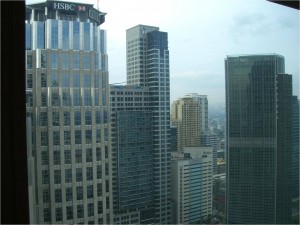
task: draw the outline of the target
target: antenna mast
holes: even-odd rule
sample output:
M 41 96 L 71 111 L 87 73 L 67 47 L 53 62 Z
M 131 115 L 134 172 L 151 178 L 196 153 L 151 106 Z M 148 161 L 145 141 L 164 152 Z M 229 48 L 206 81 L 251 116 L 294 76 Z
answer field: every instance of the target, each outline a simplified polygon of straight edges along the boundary
M 97 0 L 97 9 L 99 12 L 99 0 Z

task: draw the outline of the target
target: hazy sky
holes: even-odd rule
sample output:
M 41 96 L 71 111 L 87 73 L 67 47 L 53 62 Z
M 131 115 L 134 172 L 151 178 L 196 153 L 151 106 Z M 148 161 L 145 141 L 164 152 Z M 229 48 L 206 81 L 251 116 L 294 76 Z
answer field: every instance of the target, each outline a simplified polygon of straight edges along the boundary
M 141 24 L 159 27 L 161 31 L 168 32 L 168 36 L 170 56 L 170 70 L 171 102 L 177 98 L 183 96 L 187 93 L 193 92 L 208 96 L 209 104 L 225 103 L 225 84 L 224 59 L 228 55 L 241 54 L 276 53 L 285 56 L 286 72 L 293 75 L 294 89 L 294 94 L 299 95 L 299 11 L 263 0 L 216 0 L 212 1 L 208 0 L 99 0 L 99 10 L 107 13 L 105 22 L 101 28 L 107 30 L 107 40 L 109 63 L 110 83 L 117 83 L 126 81 L 126 30 L 136 25 Z M 97 0 L 75 0 L 72 2 L 92 3 L 97 9 Z M 26 2 L 31 3 L 38 1 L 32 0 Z

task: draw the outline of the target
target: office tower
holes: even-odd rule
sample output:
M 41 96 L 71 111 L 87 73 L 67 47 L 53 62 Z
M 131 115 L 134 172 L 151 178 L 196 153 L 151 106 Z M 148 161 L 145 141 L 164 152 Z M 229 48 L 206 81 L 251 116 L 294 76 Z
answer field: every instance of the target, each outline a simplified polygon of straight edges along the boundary
M 211 146 L 213 150 L 213 168 L 214 174 L 217 174 L 217 161 L 218 157 L 217 156 L 217 152 L 220 148 L 220 141 L 218 139 L 216 134 L 212 132 L 206 132 L 206 133 L 201 135 L 201 146 Z
M 218 217 L 224 220 L 225 212 L 225 206 L 226 180 L 226 173 L 219 173 L 221 174 L 214 175 L 213 178 L 213 208 L 218 211 L 217 212 Z M 221 221 L 219 222 L 223 223 L 226 221 Z
M 291 222 L 291 156 L 292 148 L 291 143 L 292 105 L 292 76 L 285 73 L 284 57 L 274 54 L 267 55 L 248 55 L 228 56 L 225 60 L 226 82 L 226 121 L 227 125 L 226 138 L 227 176 L 226 199 L 226 211 L 227 223 L 250 224 L 287 224 Z
M 293 216 L 293 223 L 299 223 L 299 142 L 300 138 L 299 133 L 299 118 L 300 102 L 297 96 L 293 96 L 292 99 L 293 110 L 292 135 L 292 144 L 293 148 L 292 157 L 292 192 L 293 210 L 292 208 Z
M 172 218 L 172 224 L 189 224 L 198 223 L 212 214 L 212 181 L 213 177 L 212 168 L 212 149 L 209 147 L 196 147 L 192 148 L 188 147 L 183 149 L 182 158 L 177 158 L 173 157 L 171 164 L 171 191 L 172 201 L 174 202 Z M 174 154 L 179 154 L 176 151 Z
M 153 115 L 151 107 L 148 87 L 141 86 L 117 85 L 111 85 L 110 88 L 112 142 L 113 168 L 114 206 L 114 222 L 123 224 L 128 222 L 130 224 L 136 223 L 149 224 L 154 222 L 155 213 L 154 206 L 154 173 L 153 148 L 152 119 Z
M 111 223 L 113 216 L 112 208 L 110 140 L 110 112 L 106 42 L 106 32 L 100 29 L 100 25 L 104 22 L 105 14 L 93 8 L 93 5 L 71 2 L 46 1 L 41 3 L 26 5 L 26 85 L 28 124 L 32 123 L 27 129 L 32 131 L 28 135 L 32 140 L 30 152 L 34 158 L 34 169 L 32 173 L 34 184 L 34 194 L 31 207 L 36 210 L 32 215 L 32 223 L 62 223 L 66 224 L 83 223 Z
M 154 223 L 165 224 L 171 222 L 170 179 L 170 98 L 169 63 L 168 38 L 166 32 L 162 32 L 156 27 L 141 25 L 126 30 L 127 60 L 127 85 L 123 86 L 111 85 L 112 127 L 112 131 L 113 139 L 112 143 L 114 187 L 118 189 L 114 191 L 115 214 L 115 222 L 123 222 L 125 218 L 129 217 L 128 213 L 138 212 L 134 215 L 140 216 L 140 223 Z M 134 170 L 127 171 L 126 176 L 131 177 L 132 186 L 141 193 L 125 193 L 121 187 L 116 187 L 119 185 L 126 185 L 125 180 L 121 178 L 121 173 L 120 169 L 125 169 L 131 167 L 141 159 L 138 165 L 135 169 L 140 170 L 133 178 L 131 176 Z M 137 157 L 131 158 L 129 163 L 126 159 L 121 160 L 119 154 L 124 154 L 128 156 L 134 152 Z M 131 197 L 132 201 L 131 203 L 122 204 L 122 195 Z M 123 124 L 130 122 L 121 120 L 130 120 L 133 129 L 122 129 Z M 139 129 L 145 140 L 134 140 L 139 138 L 137 131 Z M 142 188 L 142 180 L 147 183 L 152 190 L 146 188 Z M 135 147 L 127 145 L 127 141 L 135 142 Z M 131 140 L 122 138 L 122 135 L 131 136 Z M 152 140 L 151 152 L 148 143 Z M 141 121 L 145 121 L 144 127 Z M 152 133 L 151 139 L 148 135 Z M 144 151 L 140 151 L 143 147 Z
M 194 94 L 189 94 L 185 96 L 187 97 L 180 98 L 172 103 L 172 112 L 171 117 L 172 123 L 177 124 L 178 134 L 177 141 L 178 139 L 178 151 L 181 153 L 184 147 L 190 147 L 201 146 L 201 135 L 203 135 L 207 132 L 208 128 L 208 121 L 207 116 L 208 118 L 207 101 L 207 96 L 200 95 Z

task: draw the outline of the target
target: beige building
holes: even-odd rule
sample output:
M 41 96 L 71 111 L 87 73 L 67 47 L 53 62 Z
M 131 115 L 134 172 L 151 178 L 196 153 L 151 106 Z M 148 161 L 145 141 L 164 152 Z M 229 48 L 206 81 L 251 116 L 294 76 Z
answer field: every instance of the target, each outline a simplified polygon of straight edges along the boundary
M 192 147 L 201 146 L 201 135 L 205 133 L 208 129 L 208 120 L 207 99 L 207 95 L 187 94 L 186 97 L 180 98 L 172 103 L 172 109 L 171 118 L 172 124 L 177 125 L 178 131 L 178 136 L 177 141 L 178 151 L 182 152 L 184 147 Z

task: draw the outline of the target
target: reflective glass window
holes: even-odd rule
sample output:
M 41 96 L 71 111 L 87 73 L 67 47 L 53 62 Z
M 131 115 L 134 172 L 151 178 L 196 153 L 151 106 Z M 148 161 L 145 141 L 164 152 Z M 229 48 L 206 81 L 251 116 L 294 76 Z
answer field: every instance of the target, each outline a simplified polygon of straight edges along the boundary
M 75 152 L 75 157 L 76 163 L 82 163 L 82 150 L 80 149 L 76 149 Z
M 65 182 L 67 183 L 71 183 L 72 181 L 72 169 L 66 169 L 65 172 Z
M 53 145 L 60 145 L 60 135 L 59 131 L 54 131 L 53 134 Z
M 84 69 L 90 69 L 90 54 L 89 53 L 85 53 L 84 56 Z
M 66 188 L 66 201 L 72 201 L 73 199 L 72 187 L 68 187 L 70 188 Z M 67 213 L 68 215 L 68 212 Z
M 51 48 L 53 49 L 57 49 L 58 47 L 58 21 L 56 20 L 51 20 Z
M 27 54 L 27 61 L 26 66 L 27 64 L 27 69 L 32 69 L 33 63 L 32 61 L 33 59 L 31 54 Z
M 81 130 L 75 130 L 75 144 L 81 144 L 81 139 L 82 141 L 81 134 Z
M 74 75 L 73 73 L 73 87 L 80 87 L 80 74 L 75 73 Z
M 64 69 L 68 69 L 69 67 L 69 55 L 67 53 L 63 53 L 62 55 L 61 53 L 62 63 L 62 68 Z
M 82 168 L 76 168 L 76 182 L 78 182 L 82 181 L 83 177 L 82 172 Z M 76 200 L 82 200 L 80 199 L 76 198 L 78 199 Z
M 70 90 L 68 89 L 64 89 L 63 92 L 63 106 L 70 106 L 71 104 Z
M 65 157 L 65 164 L 71 164 L 71 150 L 65 150 L 64 159 Z
M 40 112 L 40 126 L 47 126 L 48 124 L 47 112 Z
M 59 120 L 60 116 L 59 117 L 59 112 L 52 112 L 52 125 L 55 126 L 59 126 L 59 122 L 60 124 Z
M 90 49 L 90 23 L 84 23 L 84 50 L 85 50 L 89 51 Z
M 79 22 L 77 22 L 73 21 L 73 49 L 75 50 L 79 50 L 80 48 L 80 29 Z
M 67 216 L 67 220 L 69 220 L 73 219 L 73 206 L 67 206 L 66 209 Z
M 63 80 L 62 82 L 64 83 L 62 84 L 64 88 L 65 87 L 70 87 L 70 75 L 67 73 L 63 73 L 65 74 L 62 74 Z
M 61 189 L 55 189 L 55 203 L 59 203 L 62 202 L 62 194 Z
M 81 106 L 81 90 L 79 89 L 73 89 L 73 105 L 76 106 Z
M 75 52 L 73 55 L 73 69 L 79 69 L 80 65 L 80 56 L 78 52 Z
M 86 149 L 86 162 L 92 162 L 93 157 L 92 153 L 92 149 L 90 148 L 88 149 Z
M 90 87 L 91 85 L 91 78 L 90 74 L 84 74 L 84 86 L 86 87 Z
M 60 99 L 58 90 L 52 90 L 52 94 L 51 98 L 52 96 L 51 101 L 52 107 L 59 106 L 60 106 Z
M 74 124 L 77 125 L 81 125 L 81 112 L 79 111 L 75 111 L 74 114 Z
M 81 205 L 77 205 L 77 218 L 83 218 L 84 214 L 84 208 L 82 203 Z
M 62 21 L 62 47 L 63 49 L 67 49 L 68 51 L 69 47 L 69 21 Z
M 70 126 L 70 112 L 69 111 L 65 111 L 63 112 L 64 120 L 64 126 Z
M 91 116 L 92 117 L 91 115 L 91 111 L 86 111 L 85 114 L 85 125 L 91 125 L 92 120 Z
M 44 32 L 45 27 L 44 22 L 39 22 L 41 21 L 37 22 L 37 48 L 40 49 L 44 49 L 45 47 L 45 39 L 44 34 L 45 36 L 45 30 Z
M 71 143 L 71 132 L 69 131 L 64 131 L 64 144 L 66 145 L 70 145 Z
M 26 37 L 25 39 L 26 41 L 26 50 L 30 50 L 31 48 L 31 24 L 27 23 L 29 24 L 26 24 L 26 35 L 25 33 Z
M 86 133 L 86 144 L 88 144 L 92 143 L 92 130 L 86 130 L 85 135 Z
M 52 52 L 51 55 L 51 68 L 58 68 L 58 53 L 56 52 Z
M 84 92 L 84 105 L 87 106 L 91 106 L 91 93 L 90 89 L 85 89 Z
M 32 74 L 27 74 L 26 84 L 26 88 L 27 88 L 31 89 L 33 86 L 33 78 Z

